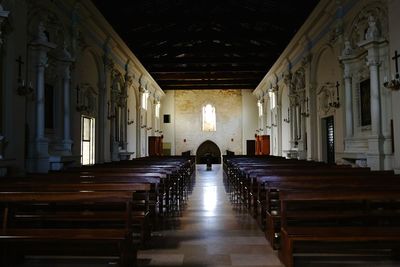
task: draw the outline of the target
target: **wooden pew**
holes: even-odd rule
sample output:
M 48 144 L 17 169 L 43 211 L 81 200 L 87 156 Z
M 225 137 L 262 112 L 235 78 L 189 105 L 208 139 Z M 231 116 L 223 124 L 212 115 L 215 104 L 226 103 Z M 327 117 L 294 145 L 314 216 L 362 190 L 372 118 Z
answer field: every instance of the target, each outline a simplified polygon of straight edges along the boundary
M 382 179 L 399 179 L 400 177 L 395 175 L 391 172 L 381 171 L 383 172 L 373 172 L 363 169 L 326 169 L 322 167 L 321 168 L 301 169 L 297 169 L 293 172 L 283 171 L 270 171 L 271 175 L 262 175 L 260 174 L 256 177 L 252 179 L 249 192 L 249 198 L 252 206 L 250 209 L 253 215 L 258 221 L 261 227 L 265 226 L 265 213 L 269 199 L 266 195 L 268 190 L 268 183 L 275 181 L 276 182 L 287 182 L 292 181 L 307 184 L 311 184 L 315 181 L 321 180 L 339 180 L 341 181 L 346 180 L 350 181 L 353 179 L 369 179 L 374 180 L 378 177 Z
M 58 253 L 72 255 L 78 255 L 83 252 L 86 256 L 90 247 L 95 254 L 115 256 L 119 257 L 119 266 L 136 266 L 136 247 L 132 239 L 131 217 L 132 205 L 132 192 L 117 192 L 0 192 L 0 201 L 2 209 L 2 230 L 0 236 L 0 242 L 2 266 L 13 266 L 16 260 L 15 256 L 31 254 L 47 255 L 52 254 L 54 249 L 59 250 Z M 39 218 L 37 223 L 25 223 L 20 219 L 27 206 L 32 214 Z M 75 217 L 73 223 L 68 221 L 68 213 L 71 209 L 75 210 L 78 207 L 84 207 L 82 215 Z M 109 212 L 114 210 L 116 204 L 125 211 L 111 217 Z M 107 244 L 107 250 L 97 250 Z M 112 210 L 106 209 L 111 204 Z M 84 211 L 91 216 L 84 216 Z M 47 212 L 47 216 L 41 215 Z
M 355 191 L 346 192 L 336 191 L 292 192 L 280 191 L 282 226 L 282 245 L 279 255 L 285 266 L 290 267 L 295 265 L 293 254 L 306 252 L 337 253 L 351 253 L 356 251 L 359 255 L 365 248 L 367 255 L 379 253 L 384 249 L 388 249 L 395 255 L 398 251 L 400 244 L 400 191 Z M 336 244 L 333 248 L 327 244 Z M 312 244 L 310 251 L 308 246 Z M 345 249 L 341 249 L 343 245 Z
M 297 181 L 294 179 L 291 181 L 272 181 L 267 184 L 265 207 L 265 233 L 267 238 L 273 247 L 277 250 L 280 246 L 280 241 L 281 231 L 280 233 L 281 224 L 279 192 L 282 191 L 288 192 L 307 191 L 309 192 L 326 190 L 328 192 L 333 190 L 336 192 L 345 192 L 363 190 L 366 192 L 376 190 L 384 190 L 389 191 L 400 190 L 400 185 L 397 177 L 386 179 L 384 184 L 379 180 L 371 179 L 360 177 L 349 179 L 343 179 L 335 177 L 330 177 L 326 179 L 311 179 L 307 180 L 301 179 Z

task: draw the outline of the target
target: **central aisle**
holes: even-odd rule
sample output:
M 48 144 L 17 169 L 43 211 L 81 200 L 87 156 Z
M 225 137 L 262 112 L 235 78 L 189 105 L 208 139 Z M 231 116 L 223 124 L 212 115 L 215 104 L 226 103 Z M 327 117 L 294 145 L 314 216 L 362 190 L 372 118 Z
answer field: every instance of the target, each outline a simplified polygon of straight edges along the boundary
M 138 252 L 138 258 L 139 266 L 266 266 L 282 266 L 275 252 L 267 242 L 262 231 L 258 227 L 256 221 L 246 214 L 234 210 L 225 191 L 222 179 L 222 165 L 213 165 L 213 171 L 205 171 L 205 165 L 197 165 L 196 182 L 193 192 L 189 199 L 188 204 L 181 217 L 177 218 L 177 224 L 175 229 L 158 232 L 152 239 L 149 250 L 142 250 Z

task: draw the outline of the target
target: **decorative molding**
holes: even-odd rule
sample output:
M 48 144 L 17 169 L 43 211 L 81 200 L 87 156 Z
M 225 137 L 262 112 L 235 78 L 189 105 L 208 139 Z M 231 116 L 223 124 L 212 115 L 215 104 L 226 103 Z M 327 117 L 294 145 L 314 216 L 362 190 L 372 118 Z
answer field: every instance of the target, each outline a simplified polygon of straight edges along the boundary
M 329 104 L 332 103 L 336 100 L 335 97 L 335 92 L 336 88 L 335 83 L 330 82 L 326 82 L 320 89 L 317 93 L 318 101 L 318 112 L 322 114 L 322 115 L 326 115 L 330 112 L 333 107 Z
M 78 85 L 77 90 L 77 97 L 78 95 L 76 110 L 81 113 L 87 115 L 92 116 L 96 114 L 97 112 L 97 100 L 98 92 L 88 83 L 83 83 L 80 85 Z

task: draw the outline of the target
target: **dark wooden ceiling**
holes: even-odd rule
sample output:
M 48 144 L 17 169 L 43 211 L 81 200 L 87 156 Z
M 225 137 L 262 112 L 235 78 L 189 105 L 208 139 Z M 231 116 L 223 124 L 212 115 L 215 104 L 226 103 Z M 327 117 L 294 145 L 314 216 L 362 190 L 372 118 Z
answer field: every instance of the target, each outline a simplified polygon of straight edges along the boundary
M 128 1 L 92 0 L 105 17 L 135 54 L 163 90 L 196 89 L 255 89 L 264 76 L 319 1 L 319 0 L 167 0 L 136 0 Z

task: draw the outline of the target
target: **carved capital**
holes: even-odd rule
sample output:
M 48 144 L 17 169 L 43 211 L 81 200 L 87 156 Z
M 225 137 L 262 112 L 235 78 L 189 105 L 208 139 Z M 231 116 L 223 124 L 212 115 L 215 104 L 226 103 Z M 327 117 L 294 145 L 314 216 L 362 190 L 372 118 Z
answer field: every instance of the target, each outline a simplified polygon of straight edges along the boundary
M 290 72 L 285 72 L 283 75 L 283 81 L 286 86 L 290 86 L 291 85 L 292 77 L 292 73 Z
M 347 79 L 352 77 L 351 69 L 349 65 L 350 64 L 344 64 L 344 78 Z
M 369 67 L 378 66 L 382 63 L 381 62 L 377 57 L 373 56 L 369 57 L 367 57 L 367 64 Z
M 133 77 L 130 75 L 126 74 L 125 77 L 125 88 L 130 88 L 132 86 L 133 82 Z
M 112 71 L 114 69 L 115 65 L 115 64 L 112 59 L 112 58 L 109 57 L 105 55 L 103 58 L 103 60 L 104 64 L 107 69 L 107 70 Z
M 312 60 L 312 54 L 307 54 L 307 55 L 303 57 L 302 62 L 302 66 L 304 67 L 310 64 Z

